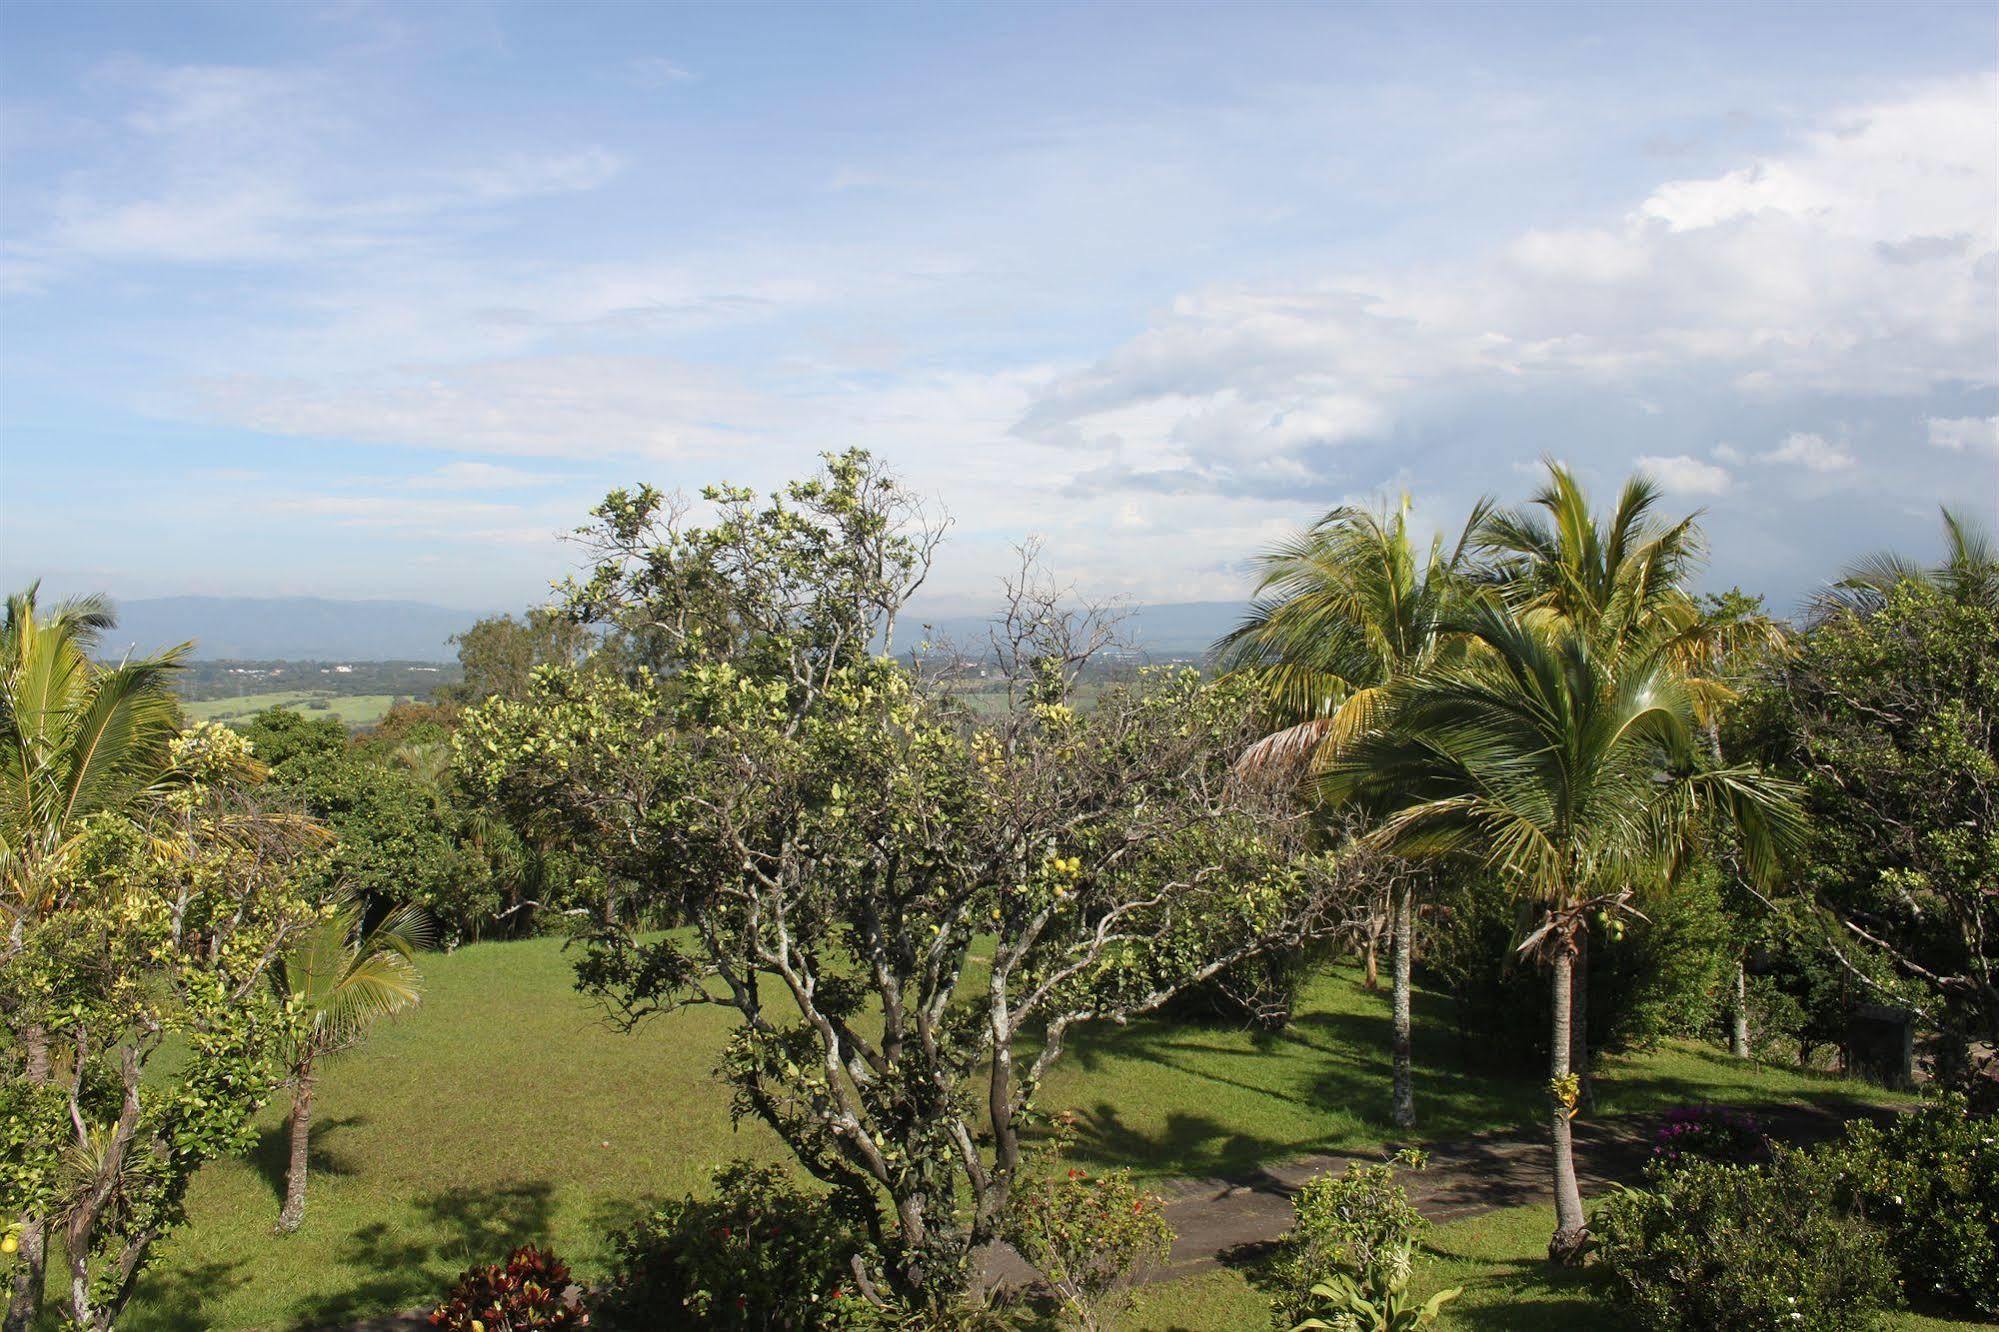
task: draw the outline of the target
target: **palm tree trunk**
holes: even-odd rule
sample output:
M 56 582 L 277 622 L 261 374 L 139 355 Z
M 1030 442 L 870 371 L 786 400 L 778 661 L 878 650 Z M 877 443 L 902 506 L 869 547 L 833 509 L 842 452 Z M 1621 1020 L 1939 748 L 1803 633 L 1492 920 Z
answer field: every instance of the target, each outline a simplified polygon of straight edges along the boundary
M 1392 981 L 1393 1121 L 1397 1127 L 1412 1127 L 1416 1120 L 1413 1093 L 1411 1026 L 1411 965 L 1413 946 L 1413 886 L 1405 874 L 1394 890 Z
M 1548 1247 L 1551 1262 L 1570 1263 L 1580 1254 L 1586 1231 L 1574 1159 L 1571 1119 L 1573 1105 L 1567 1104 L 1561 1090 L 1570 1073 L 1570 1031 L 1574 957 L 1568 948 L 1560 947 L 1552 963 L 1552 1011 L 1550 1100 L 1554 1158 L 1554 1185 L 1557 1227 Z
M 294 1082 L 293 1104 L 290 1119 L 290 1153 L 286 1179 L 286 1194 L 276 1227 L 281 1234 L 296 1231 L 302 1223 L 305 1207 L 309 1165 L 309 1150 L 313 1080 L 309 1064 L 302 1067 Z
M 1579 1080 L 1579 1104 L 1586 1110 L 1595 1110 L 1594 1090 L 1590 1067 L 1588 1025 L 1588 995 L 1589 933 L 1585 925 L 1576 935 L 1571 982 L 1572 995 L 1569 1056 L 1570 1068 Z
M 1746 980 L 1746 966 L 1743 959 L 1738 958 L 1734 982 L 1734 997 L 1731 1027 L 1731 1052 L 1735 1057 L 1745 1059 L 1750 1058 L 1750 1032 Z
M 47 1249 L 46 1219 L 29 1211 L 21 1216 L 15 1267 L 4 1322 L 4 1332 L 26 1332 L 39 1313 L 45 1290 Z M 29 1025 L 23 1034 L 24 1069 L 27 1081 L 33 1086 L 46 1086 L 51 1073 L 50 1053 L 46 1031 L 40 1025 Z

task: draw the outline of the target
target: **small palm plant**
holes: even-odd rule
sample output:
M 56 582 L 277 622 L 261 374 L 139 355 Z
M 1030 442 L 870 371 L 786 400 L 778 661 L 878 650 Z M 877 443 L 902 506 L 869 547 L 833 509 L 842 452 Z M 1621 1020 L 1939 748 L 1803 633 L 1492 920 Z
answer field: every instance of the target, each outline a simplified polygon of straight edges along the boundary
M 398 907 L 371 930 L 365 928 L 363 905 L 350 894 L 337 900 L 319 925 L 304 934 L 273 969 L 273 983 L 293 1004 L 301 1025 L 288 1053 L 289 1081 L 293 1097 L 289 1128 L 290 1150 L 285 1197 L 276 1228 L 281 1232 L 295 1231 L 303 1220 L 306 1196 L 311 1118 L 317 1064 L 323 1057 L 357 1044 L 376 1020 L 405 1010 L 420 1002 L 422 980 L 413 955 L 431 944 L 432 925 L 420 906 Z

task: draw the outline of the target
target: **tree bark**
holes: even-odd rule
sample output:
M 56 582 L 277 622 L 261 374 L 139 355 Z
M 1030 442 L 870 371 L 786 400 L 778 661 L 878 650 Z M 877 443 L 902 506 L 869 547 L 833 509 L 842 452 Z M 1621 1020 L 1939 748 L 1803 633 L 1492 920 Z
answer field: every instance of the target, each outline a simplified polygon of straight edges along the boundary
M 1405 875 L 1395 888 L 1392 928 L 1393 932 L 1392 983 L 1393 1121 L 1397 1127 L 1411 1128 L 1416 1121 L 1413 1093 L 1411 1026 L 1411 966 L 1414 927 L 1413 886 Z
M 4 1332 L 26 1332 L 38 1315 L 45 1291 L 47 1250 L 46 1219 L 28 1211 L 20 1217 L 19 1245 L 4 1323 Z M 49 1045 L 46 1031 L 39 1025 L 29 1025 L 23 1033 L 24 1072 L 30 1085 L 38 1087 L 47 1085 L 51 1070 Z
M 1731 1052 L 1735 1057 L 1745 1059 L 1750 1058 L 1750 1027 L 1749 1022 L 1745 962 L 1738 958 L 1734 981 L 1734 997 L 1731 1027 Z
M 286 1179 L 286 1196 L 275 1227 L 281 1234 L 297 1231 L 303 1220 L 307 1192 L 313 1080 L 309 1065 L 295 1078 L 292 1109 L 289 1124 L 290 1153 Z
M 1589 1055 L 1588 1016 L 1588 993 L 1589 933 L 1586 924 L 1578 931 L 1575 942 L 1571 983 L 1571 1011 L 1569 1057 L 1570 1069 L 1579 1079 L 1579 1105 L 1586 1110 L 1595 1110 L 1594 1089 Z
M 1554 1160 L 1554 1184 L 1557 1224 L 1549 1245 L 1550 1261 L 1566 1264 L 1579 1258 L 1586 1236 L 1586 1228 L 1574 1159 L 1570 1105 L 1565 1104 L 1559 1088 L 1570 1073 L 1570 1032 L 1574 957 L 1567 947 L 1560 947 L 1552 963 L 1552 1011 L 1550 1099 Z

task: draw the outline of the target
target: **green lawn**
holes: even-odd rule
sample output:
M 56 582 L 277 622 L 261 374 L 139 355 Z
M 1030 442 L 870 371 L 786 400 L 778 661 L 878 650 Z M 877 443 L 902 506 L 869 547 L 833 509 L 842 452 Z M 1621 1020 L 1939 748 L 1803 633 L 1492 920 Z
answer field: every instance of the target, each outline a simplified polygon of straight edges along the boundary
M 231 723 L 248 720 L 258 713 L 271 708 L 286 708 L 302 712 L 309 718 L 331 715 L 353 730 L 373 726 L 389 711 L 395 696 L 386 694 L 358 695 L 340 695 L 324 690 L 307 689 L 248 694 L 181 704 L 184 712 L 193 720 Z
M 778 1158 L 777 1144 L 755 1124 L 731 1129 L 726 1095 L 709 1075 L 727 1020 L 722 1010 L 692 1010 L 625 1037 L 605 1028 L 573 989 L 561 940 L 479 944 L 425 961 L 430 990 L 423 1009 L 381 1027 L 367 1045 L 328 1064 L 318 1100 L 313 1184 L 306 1226 L 291 1238 L 273 1236 L 283 1158 L 281 1107 L 266 1111 L 262 1147 L 249 1159 L 214 1163 L 195 1183 L 189 1202 L 193 1225 L 170 1240 L 128 1324 L 139 1331 L 309 1327 L 423 1303 L 469 1261 L 494 1258 L 519 1239 L 548 1239 L 588 1277 L 602 1263 L 602 1232 L 645 1198 L 703 1187 L 709 1166 L 732 1155 Z M 1362 991 L 1350 971 L 1334 971 L 1311 986 L 1293 1029 L 1267 1039 L 1220 1027 L 1139 1024 L 1084 1040 L 1048 1086 L 1045 1106 L 1079 1110 L 1088 1157 L 1164 1176 L 1234 1169 L 1309 1150 L 1376 1147 L 1394 1137 L 1386 1121 L 1386 997 Z M 1751 1102 L 1852 1097 L 1856 1086 L 1823 1076 L 1749 1067 L 1702 1049 L 1678 1046 L 1607 1064 L 1601 1096 L 1605 1112 L 1652 1109 L 1699 1099 Z M 1428 1137 L 1536 1123 L 1540 1080 L 1440 1071 L 1456 1054 L 1445 1002 L 1424 994 L 1418 1008 L 1419 1103 Z M 1186 1324 L 1206 1328 L 1263 1325 L 1229 1321 L 1230 1295 L 1199 1286 L 1173 1316 L 1189 1318 L 1212 1302 L 1221 1320 Z
M 1421 1298 L 1450 1286 L 1464 1287 L 1464 1294 L 1450 1305 L 1442 1326 L 1467 1332 L 1542 1332 L 1546 1329 L 1619 1329 L 1628 1326 L 1592 1293 L 1601 1269 L 1553 1269 L 1546 1260 L 1545 1247 L 1554 1224 L 1553 1207 L 1532 1206 L 1502 1210 L 1434 1229 L 1425 1244 L 1430 1256 L 1418 1269 L 1415 1285 Z M 1127 1332 L 1268 1332 L 1273 1326 L 1269 1300 L 1255 1285 L 1251 1273 L 1222 1270 L 1146 1289 L 1122 1327 Z M 1962 1332 L 1991 1325 L 1949 1320 L 1903 1311 L 1889 1315 L 1888 1332 Z

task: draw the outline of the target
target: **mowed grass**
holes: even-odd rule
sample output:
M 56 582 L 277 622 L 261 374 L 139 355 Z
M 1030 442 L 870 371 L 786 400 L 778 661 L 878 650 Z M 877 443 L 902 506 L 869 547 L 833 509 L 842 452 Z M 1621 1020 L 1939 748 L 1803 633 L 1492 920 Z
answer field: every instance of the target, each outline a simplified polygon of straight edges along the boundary
M 181 704 L 184 712 L 193 720 L 229 723 L 247 721 L 262 711 L 273 708 L 288 708 L 303 713 L 308 719 L 331 715 L 350 729 L 359 729 L 376 725 L 389 710 L 396 696 L 387 694 L 340 695 L 324 690 L 305 689 L 248 694 Z
M 366 1045 L 327 1063 L 317 1097 L 312 1188 L 305 1227 L 293 1237 L 273 1236 L 284 1162 L 283 1106 L 264 1112 L 261 1145 L 248 1159 L 214 1162 L 195 1182 L 188 1201 L 192 1225 L 169 1240 L 128 1321 L 135 1331 L 313 1328 L 427 1303 L 469 1262 L 492 1260 L 520 1240 L 550 1241 L 587 1278 L 603 1270 L 606 1231 L 650 1200 L 705 1188 L 710 1167 L 733 1156 L 783 1160 L 778 1143 L 756 1123 L 731 1127 L 727 1092 L 711 1074 L 729 1024 L 723 1009 L 699 1008 L 656 1021 L 631 1036 L 608 1029 L 575 989 L 561 939 L 479 944 L 424 960 L 429 992 L 420 1010 L 380 1026 Z M 1334 969 L 1311 984 L 1292 1029 L 1267 1037 L 1219 1026 L 1148 1022 L 1094 1033 L 1077 1045 L 1045 1089 L 1044 1107 L 1078 1111 L 1085 1157 L 1161 1176 L 1235 1171 L 1305 1151 L 1378 1148 L 1396 1138 L 1387 1120 L 1386 996 L 1364 991 L 1350 969 Z M 1600 1100 L 1606 1114 L 1705 1100 L 1741 1103 L 1850 1099 L 1867 1093 L 1855 1084 L 1819 1075 L 1753 1067 L 1688 1044 L 1606 1063 Z M 1491 1128 L 1530 1128 L 1538 1121 L 1539 1077 L 1448 1071 L 1459 1054 L 1446 1000 L 1422 993 L 1418 1006 L 1419 1105 L 1425 1138 L 1443 1139 Z

